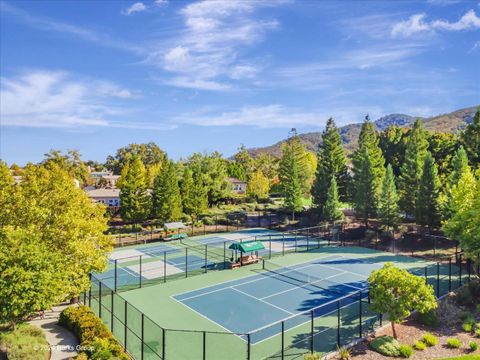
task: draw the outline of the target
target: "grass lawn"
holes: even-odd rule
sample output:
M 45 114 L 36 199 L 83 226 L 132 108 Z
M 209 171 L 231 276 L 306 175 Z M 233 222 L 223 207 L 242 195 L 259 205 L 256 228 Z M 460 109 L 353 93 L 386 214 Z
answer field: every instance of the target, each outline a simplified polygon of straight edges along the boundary
M 15 330 L 7 330 L 0 328 L 0 348 L 7 348 L 7 356 L 9 360 L 44 360 L 50 358 L 50 354 L 49 345 L 41 329 L 37 327 L 27 324 L 18 324 Z

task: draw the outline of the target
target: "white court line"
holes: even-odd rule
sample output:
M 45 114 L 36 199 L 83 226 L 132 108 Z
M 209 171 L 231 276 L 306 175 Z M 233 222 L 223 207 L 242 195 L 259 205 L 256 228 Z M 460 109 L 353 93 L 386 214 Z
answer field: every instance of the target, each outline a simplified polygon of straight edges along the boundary
M 194 292 L 211 287 L 216 287 L 223 284 L 238 282 L 238 280 L 247 279 L 250 277 L 258 277 L 258 278 L 248 281 L 243 282 L 239 284 L 235 284 L 228 287 L 243 285 L 241 284 L 246 284 L 265 279 L 265 277 L 261 277 L 261 275 L 266 273 L 269 271 L 265 271 L 260 274 L 251 275 L 244 278 L 223 281 L 215 284 L 194 290 L 190 290 L 175 294 L 172 296 L 177 296 Z M 333 256 L 339 256 L 337 255 L 330 255 L 323 258 L 317 259 L 314 261 L 319 260 L 328 259 L 334 257 L 330 260 L 333 260 L 338 259 Z M 209 292 L 204 293 L 202 294 L 207 294 L 215 292 L 225 288 L 220 288 L 222 289 L 213 290 Z M 310 264 L 309 262 L 305 263 L 304 261 L 303 263 L 299 263 L 302 264 Z M 195 297 L 200 295 L 194 295 Z
M 182 299 L 182 301 L 185 300 L 189 300 L 189 299 L 211 294 L 225 289 L 234 288 L 235 286 L 239 286 L 252 283 L 270 278 L 274 278 L 275 276 L 274 275 L 265 277 L 266 276 L 261 276 L 261 275 L 266 273 L 261 273 L 263 274 L 253 275 L 254 277 L 258 276 L 260 277 L 249 281 L 243 282 L 239 284 L 234 284 L 230 286 L 220 288 L 199 294 L 190 296 L 186 298 Z M 193 292 L 197 291 L 198 290 L 194 290 L 178 294 L 173 295 L 176 296 Z M 306 267 L 313 266 L 317 264 L 310 264 L 305 266 Z M 229 280 L 231 281 L 227 281 L 227 283 L 237 281 L 235 280 Z M 217 286 L 223 283 L 219 283 L 219 284 L 213 286 Z M 293 269 L 288 272 L 290 272 L 294 271 L 294 269 Z
M 287 310 L 270 303 L 260 298 L 258 298 L 252 295 L 242 291 L 233 287 L 231 289 L 245 295 L 258 301 L 260 301 L 270 306 L 278 309 L 282 311 L 291 315 L 294 315 L 294 313 L 287 311 Z
M 324 278 L 320 279 L 316 281 L 308 283 L 303 284 L 305 285 L 298 286 L 269 295 L 261 298 L 259 299 L 266 299 L 275 296 L 295 290 L 299 288 L 303 288 L 321 281 L 330 279 L 331 278 L 345 274 L 347 272 L 343 272 Z M 357 289 L 356 287 L 352 287 L 352 288 Z M 326 289 L 324 290 L 328 291 L 330 290 Z M 332 293 L 336 293 L 331 291 L 330 291 Z

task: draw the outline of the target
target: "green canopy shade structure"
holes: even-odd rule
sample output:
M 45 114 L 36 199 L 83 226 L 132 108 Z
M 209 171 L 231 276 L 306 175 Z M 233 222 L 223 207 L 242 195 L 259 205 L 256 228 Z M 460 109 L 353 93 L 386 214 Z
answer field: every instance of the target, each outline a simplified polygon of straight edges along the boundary
M 240 251 L 241 253 L 252 252 L 256 251 L 263 250 L 265 249 L 264 245 L 259 241 L 245 241 L 247 242 L 234 243 L 229 246 L 229 249 Z

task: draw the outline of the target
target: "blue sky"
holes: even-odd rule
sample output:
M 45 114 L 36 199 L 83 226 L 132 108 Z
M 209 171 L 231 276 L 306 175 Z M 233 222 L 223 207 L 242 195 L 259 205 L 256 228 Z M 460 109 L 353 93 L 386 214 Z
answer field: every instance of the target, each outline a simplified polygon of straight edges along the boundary
M 102 161 L 119 147 L 134 142 L 154 141 L 173 158 L 185 157 L 194 152 L 218 150 L 227 156 L 232 155 L 241 143 L 249 147 L 268 145 L 285 137 L 292 126 L 301 132 L 321 130 L 329 116 L 333 116 L 339 125 L 361 121 L 368 112 L 373 119 L 392 113 L 426 116 L 439 114 L 480 103 L 480 3 L 476 1 L 436 0 L 418 2 L 410 1 L 209 1 L 192 2 L 167 0 L 123 1 L 1 1 L 0 69 L 1 73 L 0 108 L 0 157 L 8 162 L 39 161 L 49 149 L 79 149 L 85 158 Z

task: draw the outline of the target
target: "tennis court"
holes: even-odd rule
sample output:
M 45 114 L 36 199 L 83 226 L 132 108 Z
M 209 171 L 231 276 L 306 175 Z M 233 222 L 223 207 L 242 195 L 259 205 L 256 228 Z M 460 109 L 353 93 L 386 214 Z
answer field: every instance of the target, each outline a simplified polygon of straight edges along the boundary
M 336 307 L 336 303 L 339 299 L 367 288 L 367 279 L 372 270 L 380 268 L 381 264 L 372 263 L 367 260 L 352 258 L 340 255 L 332 255 L 327 257 L 291 266 L 282 266 L 269 261 L 265 262 L 265 271 L 259 274 L 180 294 L 175 294 L 173 298 L 197 313 L 233 333 L 250 333 L 254 334 L 251 340 L 253 344 L 257 343 L 277 334 L 278 327 L 273 327 L 269 325 L 296 317 L 295 321 L 289 321 L 289 327 L 299 326 L 304 322 L 304 318 L 295 316 L 301 313 L 320 307 L 314 315 L 319 316 L 326 314 Z

